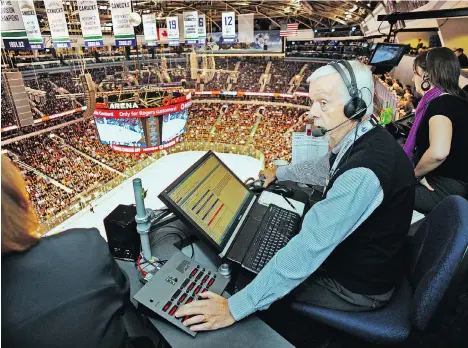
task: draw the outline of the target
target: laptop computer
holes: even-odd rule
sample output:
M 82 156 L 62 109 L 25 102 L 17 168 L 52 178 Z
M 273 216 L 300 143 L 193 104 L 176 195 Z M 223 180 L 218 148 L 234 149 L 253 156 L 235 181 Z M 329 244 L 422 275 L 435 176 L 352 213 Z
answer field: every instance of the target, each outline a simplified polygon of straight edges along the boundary
M 273 256 L 280 249 L 299 231 L 301 216 L 296 213 L 272 204 L 265 206 L 257 202 L 257 196 L 210 150 L 170 185 L 160 193 L 159 197 L 173 213 L 177 216 L 203 240 L 216 251 L 219 255 L 239 264 L 257 274 Z

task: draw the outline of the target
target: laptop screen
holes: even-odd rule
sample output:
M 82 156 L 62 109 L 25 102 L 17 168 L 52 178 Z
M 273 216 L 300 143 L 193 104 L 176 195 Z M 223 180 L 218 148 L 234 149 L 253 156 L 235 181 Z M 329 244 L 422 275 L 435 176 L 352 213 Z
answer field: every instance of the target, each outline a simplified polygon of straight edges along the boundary
M 214 153 L 208 152 L 187 171 L 165 190 L 161 193 L 160 198 L 180 217 L 187 220 L 206 236 L 218 250 L 222 250 L 229 240 L 248 204 L 254 196 L 237 177 L 226 166 Z

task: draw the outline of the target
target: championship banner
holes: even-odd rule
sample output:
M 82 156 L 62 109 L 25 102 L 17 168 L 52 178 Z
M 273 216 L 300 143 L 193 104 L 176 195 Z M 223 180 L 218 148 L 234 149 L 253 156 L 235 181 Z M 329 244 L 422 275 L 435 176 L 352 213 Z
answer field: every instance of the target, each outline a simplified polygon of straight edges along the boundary
M 130 22 L 130 18 L 129 16 L 132 11 L 131 4 L 131 0 L 110 0 L 110 1 L 113 29 L 115 40 L 116 47 L 135 46 L 136 44 L 136 40 L 134 32 L 134 28 Z
M 49 26 L 51 33 L 53 44 L 56 49 L 65 48 L 71 48 L 71 43 L 69 37 L 69 35 L 62 1 L 54 0 L 44 0 Z
M 29 50 L 29 44 L 27 35 L 20 10 L 19 3 L 13 0 L 9 1 L 1 0 L 1 36 L 3 39 L 4 45 L 7 50 Z
M 156 18 L 154 13 L 152 14 L 146 14 L 142 15 L 142 19 L 144 32 L 144 37 L 145 45 L 150 46 L 157 46 L 158 44 L 158 35 Z
M 85 46 L 86 48 L 97 47 L 103 47 L 104 45 L 98 9 L 97 2 L 96 0 L 77 0 L 77 5 L 79 13 L 80 20 L 82 33 L 84 40 Z
M 178 17 L 176 16 L 171 16 L 173 17 L 168 17 L 166 18 L 167 28 L 167 37 L 169 42 L 169 46 L 179 46 L 179 30 Z
M 35 50 L 39 50 L 44 49 L 43 39 L 42 37 L 33 2 L 33 0 L 20 0 L 18 1 L 23 20 L 29 43 L 30 49 Z
M 223 12 L 222 15 L 222 33 L 223 39 L 225 43 L 235 43 L 236 41 L 235 20 L 235 13 L 233 12 Z
M 184 31 L 184 35 L 185 43 L 188 44 L 197 44 L 198 40 L 198 12 L 196 11 L 192 11 L 188 12 L 183 12 Z
M 201 44 L 205 44 L 206 42 L 206 18 L 205 14 L 200 14 L 198 17 L 198 43 Z

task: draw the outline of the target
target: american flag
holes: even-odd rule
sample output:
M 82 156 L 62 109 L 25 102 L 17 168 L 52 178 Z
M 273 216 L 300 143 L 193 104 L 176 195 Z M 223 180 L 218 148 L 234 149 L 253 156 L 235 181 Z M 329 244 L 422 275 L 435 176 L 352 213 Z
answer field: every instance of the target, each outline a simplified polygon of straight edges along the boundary
M 280 37 L 291 36 L 297 36 L 298 26 L 300 24 L 296 23 L 288 23 L 286 24 L 282 24 L 280 30 Z

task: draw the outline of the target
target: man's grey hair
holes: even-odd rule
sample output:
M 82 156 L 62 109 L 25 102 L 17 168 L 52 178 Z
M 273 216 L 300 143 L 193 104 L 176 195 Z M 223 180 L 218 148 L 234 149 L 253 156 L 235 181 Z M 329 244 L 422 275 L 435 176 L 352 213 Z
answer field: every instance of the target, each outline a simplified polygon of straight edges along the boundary
M 368 106 L 365 116 L 369 116 L 373 114 L 374 79 L 370 70 L 367 66 L 355 60 L 349 62 L 353 69 L 354 74 L 356 78 L 357 87 L 361 92 L 361 97 Z M 344 99 L 344 103 L 347 103 L 351 98 L 344 82 L 338 72 L 332 65 L 326 65 L 314 71 L 307 80 L 308 83 L 313 83 L 313 81 L 319 78 L 333 74 L 338 74 L 342 83 L 342 87 Z M 340 64 L 348 79 L 351 82 L 350 74 L 344 65 Z

